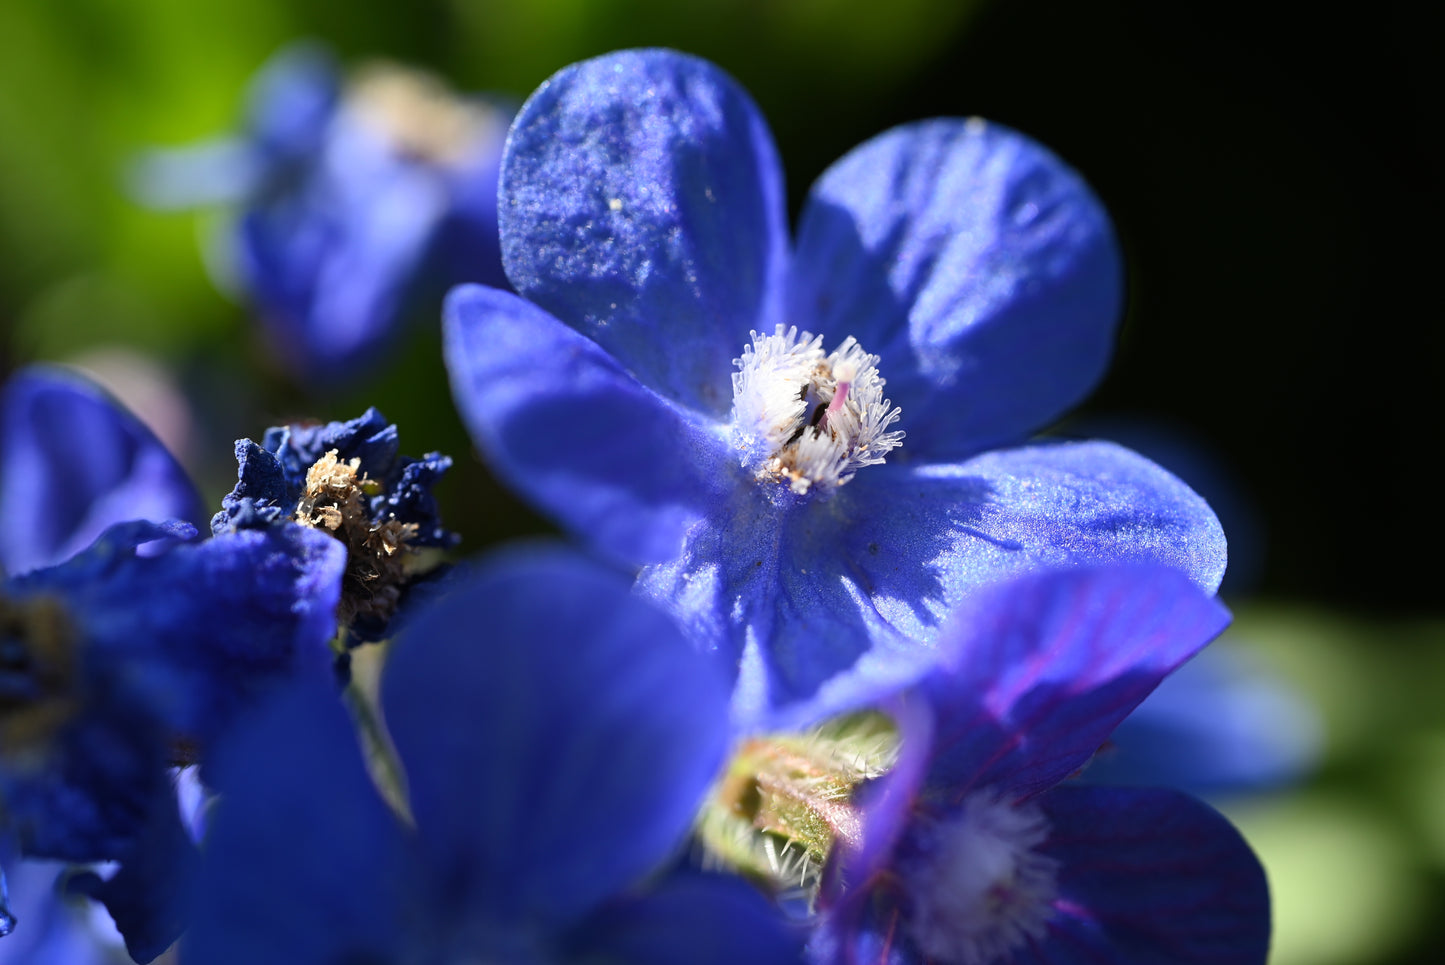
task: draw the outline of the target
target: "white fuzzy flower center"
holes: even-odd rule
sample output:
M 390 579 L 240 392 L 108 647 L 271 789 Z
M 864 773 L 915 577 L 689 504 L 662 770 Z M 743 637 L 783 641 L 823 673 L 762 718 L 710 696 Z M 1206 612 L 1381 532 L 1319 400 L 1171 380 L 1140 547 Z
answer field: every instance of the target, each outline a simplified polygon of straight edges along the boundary
M 1008 805 L 987 792 L 971 794 L 956 817 L 915 831 L 919 854 L 901 869 L 911 903 L 906 930 L 924 956 L 943 965 L 983 965 L 998 962 L 1030 939 L 1042 938 L 1056 892 L 1057 862 L 1036 852 L 1049 834 L 1048 822 L 1034 805 Z
M 751 332 L 751 343 L 734 362 L 732 428 L 734 442 L 741 454 L 741 462 L 760 482 L 783 484 L 795 494 L 836 488 L 847 482 L 861 467 L 884 463 L 886 454 L 902 442 L 903 431 L 887 431 L 902 413 L 881 395 L 885 382 L 875 369 L 879 357 L 868 354 L 850 336 L 829 355 L 822 350 L 822 336 L 779 325 L 772 336 Z

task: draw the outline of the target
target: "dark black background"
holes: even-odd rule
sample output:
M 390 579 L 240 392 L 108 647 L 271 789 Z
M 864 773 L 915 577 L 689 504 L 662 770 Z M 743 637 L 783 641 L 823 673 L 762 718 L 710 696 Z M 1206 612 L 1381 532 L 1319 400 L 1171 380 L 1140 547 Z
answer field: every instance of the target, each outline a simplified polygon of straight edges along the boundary
M 1129 310 L 1113 369 L 1085 411 L 1157 415 L 1201 440 L 1253 500 L 1266 536 L 1258 591 L 1390 612 L 1438 610 L 1441 597 L 1442 479 L 1438 465 L 1445 400 L 1439 299 L 1442 152 L 1438 95 L 1428 94 L 1440 63 L 1439 32 L 1426 29 L 1427 5 L 1369 4 L 1349 20 L 1327 18 L 1321 6 L 1004 0 L 991 6 L 895 106 L 911 116 L 974 112 L 1040 136 L 1093 183 L 1117 220 L 1129 266 Z

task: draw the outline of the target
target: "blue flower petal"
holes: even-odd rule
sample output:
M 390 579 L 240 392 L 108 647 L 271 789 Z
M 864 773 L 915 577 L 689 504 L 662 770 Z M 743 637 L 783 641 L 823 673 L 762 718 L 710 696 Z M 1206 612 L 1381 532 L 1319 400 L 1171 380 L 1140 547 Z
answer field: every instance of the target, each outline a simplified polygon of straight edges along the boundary
M 1039 793 L 1079 770 L 1115 728 L 1161 680 L 1221 632 L 1230 619 L 1227 610 L 1176 570 L 1153 566 L 1083 567 L 1029 575 L 969 600 L 940 641 L 940 666 L 920 686 L 935 713 L 932 758 L 927 784 L 956 800 L 974 789 L 989 789 L 1016 799 Z
M 194 883 L 198 853 L 180 816 L 176 794 L 161 794 L 153 809 L 145 831 L 122 858 L 122 867 L 107 879 L 93 872 L 83 872 L 68 881 L 69 892 L 86 895 L 104 904 L 133 959 L 140 964 L 150 962 L 171 946 L 185 929 L 189 891 Z
M 1183 570 L 1201 587 L 1213 593 L 1223 575 L 1227 554 L 1225 536 L 1208 504 L 1174 476 L 1136 453 L 1108 442 L 1091 442 L 1034 445 L 993 451 L 956 465 L 876 467 L 860 473 L 841 494 L 849 501 L 837 511 L 847 528 L 846 554 L 875 581 L 887 581 L 882 605 L 891 623 L 914 638 L 931 638 L 940 619 L 972 590 L 1008 576 L 1050 566 L 1122 562 L 1157 563 Z
M 119 938 L 107 921 L 104 912 L 79 899 L 67 899 L 60 884 L 67 867 L 59 862 L 24 861 L 14 865 L 6 863 L 12 910 L 17 921 L 16 930 L 0 939 L 0 965 L 35 965 L 39 963 L 63 963 L 67 965 L 116 965 L 124 961 Z
M 1049 422 L 1087 394 L 1105 370 L 1122 307 L 1122 264 L 1108 216 L 1083 179 L 1043 147 L 1010 129 L 980 120 L 938 119 L 895 128 L 861 145 L 832 166 L 813 187 L 800 226 L 789 304 L 790 318 L 802 327 L 827 333 L 830 345 L 850 334 L 877 356 L 890 399 L 902 408 L 907 448 L 931 460 L 958 459 L 994 444 L 1014 441 Z
M 322 532 L 295 525 L 223 534 L 209 540 L 175 545 L 153 556 L 141 557 L 122 551 L 136 526 L 116 528 L 66 565 L 33 572 L 11 582 L 18 592 L 59 594 L 95 659 L 127 668 L 128 683 L 148 695 L 152 712 L 202 745 L 258 694 L 297 672 L 329 678 L 331 659 L 328 642 L 335 632 L 335 616 L 346 559 L 345 546 Z
M 25 748 L 40 760 L 5 760 L 0 767 L 0 797 L 4 802 L 4 820 L 25 855 L 77 862 L 114 861 L 128 854 L 136 837 L 142 834 L 155 807 L 169 789 L 165 776 L 167 741 L 152 714 L 135 693 L 127 692 L 115 676 L 91 671 L 84 680 L 87 699 L 77 716 L 41 748 Z
M 676 874 L 658 883 L 647 894 L 606 906 L 573 938 L 581 959 L 625 962 L 629 965 L 733 965 L 737 963 L 791 965 L 800 961 L 802 931 L 799 923 L 786 924 L 778 908 L 740 877 L 710 874 Z
M 504 152 L 499 219 L 504 265 L 515 290 L 602 345 L 642 382 L 678 402 L 719 416 L 731 403 L 731 360 L 740 355 L 751 329 L 769 331 L 782 320 L 780 300 L 788 250 L 780 165 L 766 123 L 745 91 L 713 64 L 675 51 L 654 49 L 617 52 L 563 68 L 532 95 L 516 118 Z
M 330 965 L 342 961 L 403 961 L 403 934 L 417 882 L 396 817 L 385 807 L 364 768 L 354 727 L 330 687 L 298 686 L 246 721 L 219 750 L 211 772 L 222 795 L 214 810 L 204 848 L 191 924 L 183 944 L 183 960 L 208 965 L 250 965 L 257 962 L 285 962 L 297 965 Z
M 50 367 L 31 367 L 12 376 L 0 397 L 0 566 L 12 574 L 59 563 L 90 545 L 112 523 L 138 519 L 161 520 L 177 518 L 199 521 L 202 503 L 187 474 L 149 429 L 100 388 L 76 372 Z
M 731 481 L 737 471 L 724 437 L 638 382 L 601 348 L 536 307 L 509 293 L 466 285 L 451 292 L 445 308 L 445 355 L 457 404 L 474 440 L 499 474 L 609 554 L 634 562 L 662 559 L 675 555 L 686 531 L 702 516 L 719 487 Z
M 369 407 L 362 415 L 350 420 L 311 425 L 286 425 L 269 427 L 263 437 L 262 448 L 274 455 L 284 472 L 288 499 L 294 501 L 300 497 L 305 487 L 308 470 L 330 450 L 337 450 L 339 460 L 360 459 L 360 470 L 380 481 L 387 479 L 400 452 L 399 430 L 374 407 Z
M 983 586 L 1043 567 L 1118 562 L 1154 562 L 1182 568 L 1211 591 L 1222 575 L 1226 545 L 1217 521 L 1203 500 L 1165 471 L 1126 449 L 1098 442 L 1035 446 L 991 452 L 959 465 L 867 467 L 832 497 L 787 511 L 774 510 L 749 487 L 689 532 L 678 558 L 642 570 L 638 590 L 671 611 L 700 645 L 740 668 L 733 712 L 742 723 L 792 728 L 868 703 L 916 676 L 943 621 L 963 601 Z
M 1269 944 L 1269 898 L 1263 868 L 1229 821 L 1204 804 L 1175 791 L 1065 787 L 1038 800 L 1053 828 L 1040 851 L 1059 862 L 1057 914 L 1033 961 L 1055 965 L 1089 965 L 1101 961 L 1129 965 L 1263 965 Z
M 722 763 L 727 737 L 725 688 L 666 618 L 630 594 L 627 579 L 569 552 L 534 548 L 491 562 L 428 610 L 414 614 L 391 656 L 382 684 L 382 705 L 406 775 L 420 843 L 437 880 L 446 882 L 456 915 L 476 917 L 480 908 L 514 929 L 531 922 L 544 929 L 572 922 L 656 865 L 684 839 L 704 792 Z

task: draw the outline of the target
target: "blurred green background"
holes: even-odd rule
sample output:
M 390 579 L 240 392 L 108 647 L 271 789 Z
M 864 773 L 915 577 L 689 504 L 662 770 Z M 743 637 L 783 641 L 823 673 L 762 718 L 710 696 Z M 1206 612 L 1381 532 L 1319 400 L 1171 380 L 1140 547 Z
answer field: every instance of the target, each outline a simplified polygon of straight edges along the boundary
M 122 170 L 137 149 L 183 143 L 233 128 L 248 77 L 275 49 L 300 36 L 328 42 L 347 63 L 379 56 L 429 67 L 459 88 L 521 98 L 561 65 L 620 46 L 666 45 L 708 56 L 741 79 L 774 125 L 795 211 L 809 182 L 846 149 L 893 124 L 938 114 L 987 116 L 1032 134 L 1079 168 L 1115 214 L 1128 257 L 1131 306 L 1108 380 L 1063 431 L 1144 418 L 1210 456 L 1222 512 L 1239 563 L 1227 589 L 1241 637 L 1321 706 L 1327 753 L 1316 779 L 1286 794 L 1222 802 L 1264 856 L 1276 895 L 1278 965 L 1437 962 L 1445 928 L 1432 913 L 1445 902 L 1445 648 L 1440 481 L 1425 468 L 1440 451 L 1445 397 L 1438 275 L 1445 153 L 1428 82 L 1440 55 L 1420 4 L 1375 3 L 1343 21 L 1294 5 L 1008 0 L 444 0 L 336 3 L 321 0 L 0 0 L 0 372 L 37 360 L 80 361 L 113 373 L 158 365 L 139 385 L 174 383 L 184 406 L 160 404 L 153 416 L 215 504 L 234 480 L 230 441 L 294 417 L 348 418 L 373 403 L 400 424 L 405 452 L 444 449 L 459 459 L 441 494 L 467 551 L 546 525 L 499 489 L 474 457 L 449 403 L 432 312 L 395 367 L 375 382 L 322 398 L 287 384 L 259 345 L 242 308 L 211 285 L 200 252 L 208 218 L 142 210 L 123 194 Z

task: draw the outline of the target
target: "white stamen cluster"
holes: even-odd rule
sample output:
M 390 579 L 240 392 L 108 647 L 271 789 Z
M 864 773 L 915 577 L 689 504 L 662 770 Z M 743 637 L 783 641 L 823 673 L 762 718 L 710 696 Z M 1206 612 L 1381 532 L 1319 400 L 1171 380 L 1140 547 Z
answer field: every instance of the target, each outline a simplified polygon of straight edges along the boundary
M 906 932 L 926 958 L 944 965 L 988 965 L 1002 960 L 1028 940 L 1042 938 L 1057 891 L 1057 862 L 1036 852 L 1049 834 L 1048 822 L 1034 805 L 1010 805 L 984 791 L 967 797 L 958 816 L 915 832 L 919 853 L 903 870 L 910 901 Z
M 887 431 L 902 413 L 881 395 L 885 381 L 876 370 L 877 356 L 867 354 L 851 336 L 829 355 L 822 350 L 822 336 L 779 325 L 772 336 L 751 332 L 751 343 L 734 363 L 740 370 L 733 375 L 734 398 L 732 416 L 733 437 L 744 467 L 751 469 L 760 482 L 785 483 L 792 492 L 802 495 L 814 489 L 830 490 L 847 482 L 862 467 L 884 463 L 886 454 L 902 442 L 904 431 Z

